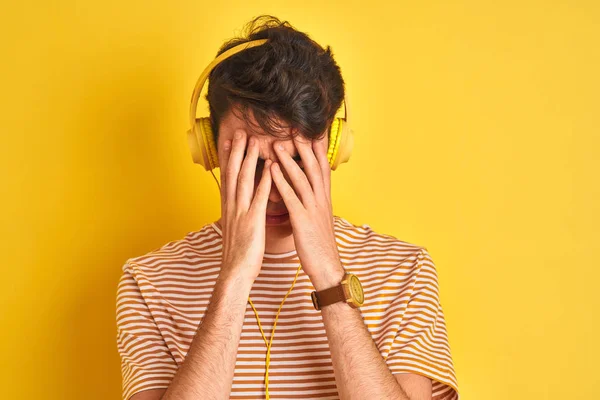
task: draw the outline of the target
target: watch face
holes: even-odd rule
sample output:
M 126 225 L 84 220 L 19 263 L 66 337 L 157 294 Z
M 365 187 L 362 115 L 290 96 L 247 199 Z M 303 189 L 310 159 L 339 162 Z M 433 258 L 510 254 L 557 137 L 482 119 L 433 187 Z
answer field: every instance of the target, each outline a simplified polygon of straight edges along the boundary
M 350 291 L 353 299 L 355 299 L 361 305 L 364 301 L 364 295 L 363 291 L 362 286 L 358 278 L 354 275 L 353 274 L 350 278 L 349 285 Z

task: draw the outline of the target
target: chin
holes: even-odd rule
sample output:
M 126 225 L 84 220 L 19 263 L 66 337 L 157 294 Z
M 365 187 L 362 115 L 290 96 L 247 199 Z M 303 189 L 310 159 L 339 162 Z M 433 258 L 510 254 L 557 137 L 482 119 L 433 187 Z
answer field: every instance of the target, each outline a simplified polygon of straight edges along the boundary
M 283 231 L 287 231 L 291 230 L 291 225 L 289 221 L 289 220 L 283 223 L 267 223 L 265 224 L 266 230 L 276 231 L 278 230 Z

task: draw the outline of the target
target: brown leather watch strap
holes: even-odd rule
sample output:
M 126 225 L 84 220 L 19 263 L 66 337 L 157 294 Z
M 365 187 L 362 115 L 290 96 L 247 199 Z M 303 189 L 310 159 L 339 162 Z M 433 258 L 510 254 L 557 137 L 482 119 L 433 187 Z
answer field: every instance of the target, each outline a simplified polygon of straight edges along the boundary
M 327 289 L 323 290 L 319 292 L 315 292 L 315 296 L 318 302 L 319 308 L 323 308 L 325 306 L 341 301 L 346 301 L 345 293 L 341 284 L 340 285 Z

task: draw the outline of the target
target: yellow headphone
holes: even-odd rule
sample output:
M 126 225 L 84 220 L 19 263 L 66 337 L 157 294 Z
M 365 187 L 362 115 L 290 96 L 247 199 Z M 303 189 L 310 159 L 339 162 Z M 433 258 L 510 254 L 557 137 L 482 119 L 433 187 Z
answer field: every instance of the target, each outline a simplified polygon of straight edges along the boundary
M 224 52 L 217 57 L 205 68 L 197 82 L 192 95 L 189 113 L 189 121 L 191 128 L 187 132 L 188 143 L 191 151 L 193 162 L 202 165 L 207 171 L 211 171 L 215 168 L 219 167 L 217 147 L 215 143 L 209 117 L 196 118 L 197 105 L 201 91 L 212 69 L 222 61 L 235 54 L 246 49 L 264 44 L 269 39 L 259 39 L 240 44 Z M 338 165 L 349 160 L 353 146 L 353 132 L 350 128 L 349 119 L 350 110 L 347 91 L 345 91 L 344 104 L 344 118 L 334 118 L 329 131 L 329 143 L 327 156 L 332 170 L 336 169 Z
M 213 60 L 205 69 L 198 80 L 192 94 L 189 117 L 191 129 L 187 131 L 188 143 L 191 151 L 193 162 L 201 165 L 212 174 L 214 168 L 219 167 L 217 147 L 215 143 L 209 117 L 196 118 L 197 104 L 202 89 L 212 69 L 222 61 L 243 50 L 264 44 L 269 39 L 259 39 L 240 44 L 224 52 Z M 339 165 L 349 160 L 353 146 L 353 132 L 350 128 L 348 115 L 350 114 L 347 91 L 345 91 L 344 104 L 344 118 L 334 118 L 329 131 L 329 143 L 327 155 L 331 169 L 335 170 Z M 268 377 L 269 371 L 271 347 L 279 314 L 284 303 L 294 286 L 302 266 L 299 265 L 293 282 L 278 309 L 272 329 L 271 338 L 267 341 L 257 312 L 250 298 L 248 300 L 255 314 L 260 331 L 267 347 L 265 381 L 266 399 L 269 400 L 269 382 Z M 220 187 L 218 180 L 216 184 Z

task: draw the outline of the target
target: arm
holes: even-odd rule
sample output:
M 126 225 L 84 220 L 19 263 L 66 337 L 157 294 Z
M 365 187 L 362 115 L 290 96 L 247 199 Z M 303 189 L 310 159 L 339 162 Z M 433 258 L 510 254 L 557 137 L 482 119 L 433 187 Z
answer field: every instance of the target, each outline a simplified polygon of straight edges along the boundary
M 310 278 L 316 290 L 320 291 L 338 285 L 344 274 L 338 251 L 334 230 L 331 197 L 331 170 L 328 158 L 328 145 L 326 134 L 322 139 L 306 141 L 299 135 L 294 137 L 294 143 L 302 159 L 306 173 L 295 163 L 282 142 L 274 141 L 274 148 L 279 160 L 293 181 L 294 189 L 285 178 L 278 163 L 272 164 L 273 179 L 290 212 L 295 244 L 304 271 Z M 431 399 L 431 382 L 422 377 L 408 376 L 396 379 L 378 350 L 362 318 L 360 311 L 344 303 L 337 303 L 324 307 L 322 314 L 330 349 L 336 384 L 341 399 L 373 399 L 421 400 L 424 396 Z M 404 389 L 410 391 L 410 399 Z
M 234 141 L 226 140 L 219 155 L 222 182 L 221 193 L 221 205 L 223 224 L 223 250 L 221 271 L 218 278 L 205 316 L 199 326 L 182 366 L 177 372 L 162 399 L 166 400 L 207 399 L 229 399 L 231 390 L 238 348 L 248 299 L 253 282 L 260 273 L 265 245 L 265 218 L 271 183 L 269 164 L 266 162 L 257 187 L 255 174 L 259 151 L 259 141 L 252 136 L 248 141 L 248 152 L 244 155 L 246 144 L 246 132 L 242 129 L 236 129 Z M 226 134 L 233 138 L 233 131 Z
M 412 374 L 396 379 L 381 356 L 362 318 L 360 311 L 343 302 L 338 302 L 322 308 L 322 316 L 328 339 L 336 383 L 341 399 L 395 399 L 400 400 L 431 399 L 431 381 L 427 378 Z M 311 278 L 314 287 L 318 291 L 338 285 L 344 274 L 344 268 L 340 265 L 335 268 L 337 274 L 325 275 L 320 278 Z M 403 388 L 410 390 L 410 398 Z M 403 387 L 399 386 L 402 379 Z
M 218 399 L 229 399 L 238 347 L 248 298 L 252 284 L 249 280 L 237 277 L 232 273 L 218 278 L 205 316 L 199 326 L 186 357 L 161 400 L 179 399 L 178 400 L 203 398 Z
M 131 400 L 182 399 L 228 399 L 230 395 L 238 349 L 248 297 L 253 283 L 260 272 L 265 246 L 265 218 L 271 183 L 269 160 L 265 164 L 258 187 L 254 186 L 259 149 L 257 140 L 249 140 L 248 151 L 245 157 L 246 135 L 244 129 L 237 129 L 233 145 L 229 139 L 218 149 L 221 173 L 221 202 L 223 233 L 223 246 L 221 270 L 204 317 L 198 328 L 183 362 L 179 368 L 169 371 L 168 389 L 164 393 L 165 379 L 157 380 L 153 360 L 131 362 L 128 357 L 124 363 L 126 375 L 124 397 L 135 391 L 142 392 Z M 163 359 L 175 363 L 162 341 Z M 135 388 L 131 383 L 129 371 L 135 372 Z M 233 137 L 233 131 L 222 135 Z M 159 338 L 160 332 L 152 332 Z M 152 318 L 147 311 L 149 322 Z

